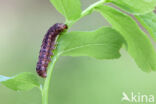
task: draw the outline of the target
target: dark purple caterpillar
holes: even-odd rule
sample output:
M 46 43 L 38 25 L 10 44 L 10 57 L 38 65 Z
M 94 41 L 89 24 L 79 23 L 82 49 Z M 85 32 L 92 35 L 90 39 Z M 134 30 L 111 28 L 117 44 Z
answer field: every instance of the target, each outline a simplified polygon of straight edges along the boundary
M 41 48 L 40 51 L 39 58 L 37 63 L 36 70 L 39 76 L 42 76 L 40 77 L 46 78 L 47 75 L 46 70 L 50 61 L 51 61 L 51 57 L 53 54 L 52 52 L 55 48 L 55 41 L 57 36 L 66 29 L 67 29 L 67 25 L 61 23 L 57 23 L 55 24 L 51 27 L 50 28 L 46 34 L 42 42 Z

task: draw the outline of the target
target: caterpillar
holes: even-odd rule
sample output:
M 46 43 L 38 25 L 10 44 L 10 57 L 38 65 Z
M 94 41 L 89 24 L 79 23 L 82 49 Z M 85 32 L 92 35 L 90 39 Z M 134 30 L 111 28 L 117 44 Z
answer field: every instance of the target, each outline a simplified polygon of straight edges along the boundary
M 45 35 L 43 40 L 42 43 L 41 48 L 39 54 L 38 61 L 36 67 L 36 71 L 38 74 L 40 76 L 44 78 L 46 78 L 47 74 L 46 70 L 47 70 L 48 65 L 51 60 L 51 55 L 52 57 L 53 53 L 52 51 L 55 49 L 55 45 L 56 37 L 62 32 L 66 29 L 68 28 L 66 24 L 61 23 L 57 23 L 55 24 L 51 27 L 49 29 Z

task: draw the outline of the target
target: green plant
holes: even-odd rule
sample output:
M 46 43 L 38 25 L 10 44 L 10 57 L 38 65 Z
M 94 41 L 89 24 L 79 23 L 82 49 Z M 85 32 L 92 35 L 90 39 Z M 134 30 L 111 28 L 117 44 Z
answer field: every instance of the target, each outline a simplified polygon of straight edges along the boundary
M 127 51 L 134 59 L 136 63 L 142 70 L 147 72 L 156 70 L 156 53 L 151 43 L 146 34 L 142 31 L 134 20 L 128 15 L 120 11 L 119 10 L 108 5 L 103 5 L 106 3 L 112 3 L 127 12 L 134 15 L 143 26 L 150 34 L 154 41 L 156 41 L 156 16 L 153 12 L 154 8 L 156 5 L 156 1 L 154 0 L 100 0 L 93 4 L 83 11 L 82 12 L 81 7 L 80 0 L 50 0 L 54 6 L 66 19 L 66 24 L 70 27 L 79 20 L 85 16 L 90 14 L 93 12 L 97 12 L 101 13 L 104 17 L 113 27 L 102 27 L 94 31 L 86 32 L 79 32 L 75 31 L 71 32 L 66 32 L 59 36 L 57 46 L 52 57 L 52 62 L 49 64 L 48 69 L 47 78 L 46 78 L 43 86 L 40 84 L 39 79 L 35 74 L 26 72 L 20 74 L 13 77 L 0 76 L 0 82 L 7 87 L 14 90 L 18 91 L 25 90 L 29 90 L 35 87 L 39 88 L 41 92 L 42 96 L 42 104 L 48 104 L 48 92 L 49 88 L 50 80 L 52 76 L 53 69 L 57 60 L 61 56 L 88 56 L 93 57 L 97 59 L 112 59 L 119 58 L 120 54 L 119 52 L 122 45 L 126 46 Z

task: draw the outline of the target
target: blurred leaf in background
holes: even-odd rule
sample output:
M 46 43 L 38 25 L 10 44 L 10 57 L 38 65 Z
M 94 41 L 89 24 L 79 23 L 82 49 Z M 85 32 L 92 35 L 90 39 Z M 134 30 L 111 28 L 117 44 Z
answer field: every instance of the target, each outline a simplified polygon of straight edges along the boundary
M 138 15 L 134 16 L 140 21 L 138 22 L 142 22 L 141 23 L 147 30 L 155 41 L 156 41 L 156 14 L 153 12 L 151 12 L 144 15 L 142 15 L 136 16 Z
M 144 14 L 150 12 L 152 12 L 154 9 L 156 5 L 156 0 L 108 0 L 110 1 L 114 4 L 121 8 L 122 9 L 130 13 L 137 15 Z

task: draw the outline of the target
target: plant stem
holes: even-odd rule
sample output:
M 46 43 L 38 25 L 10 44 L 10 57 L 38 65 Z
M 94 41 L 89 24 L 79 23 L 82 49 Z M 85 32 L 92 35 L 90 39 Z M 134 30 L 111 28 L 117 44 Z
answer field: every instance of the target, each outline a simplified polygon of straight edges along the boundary
M 47 74 L 47 78 L 45 80 L 43 88 L 41 91 L 42 91 L 42 104 L 48 104 L 48 95 L 50 83 L 50 78 L 51 80 L 53 70 L 56 62 L 60 55 L 57 54 L 57 50 L 52 58 L 52 62 L 48 65 L 47 71 L 48 70 Z M 77 19 L 73 21 L 67 21 L 66 25 L 67 23 L 69 27 L 69 28 L 76 22 L 85 16 L 91 13 L 92 10 L 96 7 L 106 2 L 106 0 L 101 0 L 97 2 L 96 2 L 90 6 L 82 12 L 80 17 Z
M 101 0 L 97 2 L 95 2 L 95 3 L 91 5 L 81 13 L 81 18 L 89 14 L 90 14 L 91 11 L 96 7 L 106 2 L 106 0 Z
M 44 84 L 42 91 L 42 104 L 48 104 L 48 95 L 50 83 L 50 78 L 51 80 L 53 70 L 56 62 L 59 56 L 60 55 L 55 54 L 57 55 L 55 55 L 52 57 L 52 61 L 49 65 L 47 69 L 48 69 L 47 75 L 47 79 L 46 77 Z
M 69 28 L 75 23 L 85 16 L 91 13 L 95 7 L 96 7 L 105 3 L 106 2 L 108 1 L 106 0 L 101 0 L 99 1 L 98 1 L 94 3 L 84 10 L 81 14 L 79 18 L 73 21 L 67 21 L 66 25 L 67 23 L 69 27 Z

